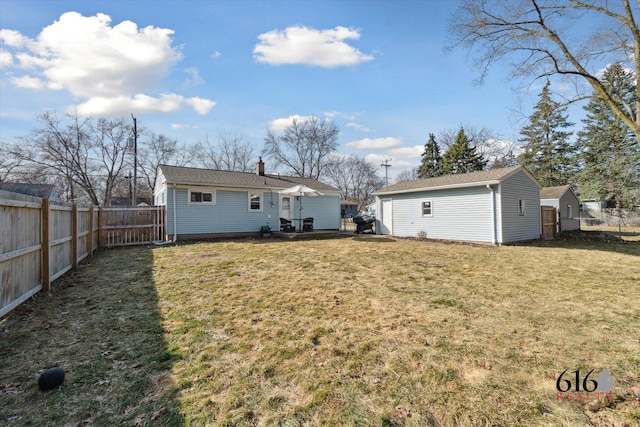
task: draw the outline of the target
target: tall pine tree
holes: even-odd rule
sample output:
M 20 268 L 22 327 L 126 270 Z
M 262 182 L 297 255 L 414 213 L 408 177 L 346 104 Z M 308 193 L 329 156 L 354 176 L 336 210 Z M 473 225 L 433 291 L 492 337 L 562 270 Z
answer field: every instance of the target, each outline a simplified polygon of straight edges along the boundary
M 442 165 L 442 170 L 443 174 L 456 174 L 465 173 L 484 170 L 483 169 L 487 162 L 482 155 L 477 153 L 475 146 L 470 145 L 470 140 L 462 127 L 461 127 L 456 137 L 456 141 L 449 148 L 443 156 Z
M 441 157 L 439 146 L 436 141 L 434 134 L 430 133 L 428 142 L 425 145 L 421 163 L 418 169 L 418 178 L 422 179 L 426 178 L 435 177 L 442 175 L 442 155 Z
M 567 118 L 566 112 L 567 108 L 562 106 L 551 98 L 550 84 L 548 80 L 539 96 L 539 101 L 534 107 L 534 113 L 529 117 L 530 123 L 520 131 L 522 137 L 519 141 L 524 144 L 524 153 L 519 156 L 518 161 L 521 165 L 527 168 L 543 187 L 563 185 L 569 183 L 574 172 L 574 148 L 568 141 L 573 132 L 565 130 L 574 125 Z
M 635 136 L 626 124 L 613 113 L 600 96 L 594 94 L 585 108 L 587 115 L 583 122 L 585 126 L 578 134 L 577 146 L 579 150 L 578 158 L 582 167 L 576 178 L 581 197 L 585 199 L 606 200 L 613 202 L 617 207 L 628 207 L 640 202 L 640 146 L 636 143 Z M 626 108 L 635 108 L 635 79 L 633 74 L 624 70 L 621 64 L 615 63 L 607 68 L 602 79 L 604 85 L 623 100 Z

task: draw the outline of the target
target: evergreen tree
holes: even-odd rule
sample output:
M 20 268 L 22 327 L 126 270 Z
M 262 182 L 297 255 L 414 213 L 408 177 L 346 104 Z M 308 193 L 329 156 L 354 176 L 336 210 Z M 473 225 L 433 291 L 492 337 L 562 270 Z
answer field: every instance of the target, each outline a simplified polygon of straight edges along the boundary
M 584 108 L 588 113 L 583 122 L 586 126 L 578 134 L 577 146 L 580 152 L 578 156 L 582 169 L 576 178 L 582 198 L 613 201 L 618 208 L 632 206 L 640 200 L 640 149 L 632 132 L 624 122 L 616 116 L 600 96 L 594 94 L 589 102 Z M 635 84 L 633 74 L 624 70 L 621 64 L 617 63 L 607 68 L 603 75 L 602 80 L 609 90 L 615 93 L 630 108 L 635 107 Z
M 465 173 L 484 170 L 483 169 L 487 162 L 482 155 L 477 153 L 475 146 L 471 146 L 470 141 L 463 128 L 461 127 L 456 137 L 455 141 L 444 154 L 442 162 L 442 170 L 443 174 L 456 174 Z
M 566 111 L 568 107 L 563 107 L 552 99 L 549 88 L 550 84 L 548 80 L 539 96 L 539 101 L 534 107 L 534 113 L 529 117 L 530 123 L 522 129 L 520 142 L 524 143 L 524 153 L 517 158 L 521 165 L 527 168 L 543 187 L 547 187 L 567 184 L 571 179 L 574 172 L 574 147 L 568 142 L 572 132 L 564 130 L 574 125 L 567 118 Z
M 421 165 L 418 169 L 418 178 L 422 179 L 432 177 L 436 177 L 442 175 L 442 155 L 441 157 L 439 146 L 436 141 L 434 134 L 430 133 L 428 142 L 425 144 L 425 148 L 422 157 Z

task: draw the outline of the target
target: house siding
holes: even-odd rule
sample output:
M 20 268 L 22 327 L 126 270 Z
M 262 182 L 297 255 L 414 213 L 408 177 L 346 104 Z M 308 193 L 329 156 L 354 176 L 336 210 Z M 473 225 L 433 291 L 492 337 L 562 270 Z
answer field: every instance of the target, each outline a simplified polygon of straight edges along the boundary
M 571 191 L 567 191 L 560 200 L 560 223 L 561 231 L 565 231 L 576 230 L 580 229 L 580 205 L 579 201 Z M 571 218 L 567 216 L 567 209 L 568 205 L 572 205 L 572 216 Z
M 261 226 L 268 225 L 273 230 L 279 230 L 279 197 L 276 191 L 263 190 L 262 205 L 262 212 L 249 212 L 248 197 L 249 190 L 237 190 L 217 189 L 213 187 L 206 187 L 208 191 L 215 190 L 215 204 L 205 204 L 189 203 L 189 189 L 196 191 L 203 190 L 196 186 L 188 187 L 179 187 L 175 188 L 176 200 L 175 208 L 177 212 L 176 225 L 178 236 L 185 235 L 198 235 L 234 233 L 259 232 Z M 314 217 L 314 229 L 339 229 L 340 222 L 338 213 L 339 201 L 339 196 L 321 196 L 312 198 L 308 197 L 303 199 L 303 217 L 308 216 Z M 168 188 L 166 192 L 167 220 L 167 234 L 171 236 L 174 232 L 173 188 Z M 299 212 L 296 200 L 295 212 L 296 218 Z
M 418 237 L 424 232 L 428 238 L 485 242 L 493 242 L 492 206 L 491 193 L 485 186 L 455 189 L 430 191 L 388 196 L 384 199 L 392 199 L 393 220 L 392 225 L 393 234 L 400 237 Z M 432 216 L 422 216 L 422 201 L 432 201 Z
M 505 243 L 535 239 L 540 238 L 541 230 L 540 195 L 540 188 L 524 171 L 520 170 L 505 179 L 500 185 L 500 208 L 501 230 L 501 242 Z M 519 198 L 525 199 L 525 215 L 518 215 L 518 202 Z

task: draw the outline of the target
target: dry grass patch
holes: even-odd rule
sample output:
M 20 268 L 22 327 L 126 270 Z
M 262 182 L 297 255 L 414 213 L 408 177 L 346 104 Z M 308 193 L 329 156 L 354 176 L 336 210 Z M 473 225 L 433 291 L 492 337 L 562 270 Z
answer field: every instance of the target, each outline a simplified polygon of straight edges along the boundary
M 205 243 L 154 250 L 155 277 L 168 341 L 181 358 L 173 368 L 185 417 L 196 424 L 263 425 L 281 424 L 296 425 L 344 424 L 385 425 L 509 425 L 588 424 L 592 419 L 640 421 L 640 406 L 631 398 L 629 386 L 640 381 L 639 290 L 640 275 L 638 246 L 587 246 L 575 248 L 561 242 L 555 247 L 526 246 L 486 248 L 392 239 L 353 239 L 289 242 L 270 241 Z M 586 404 L 556 400 L 555 380 L 563 369 L 610 369 L 618 384 L 612 402 L 591 412 Z
M 105 252 L 69 279 L 76 284 L 30 303 L 5 329 L 0 347 L 0 363 L 11 368 L 0 371 L 0 422 L 41 424 L 53 419 L 69 425 L 79 424 L 88 416 L 97 425 L 370 425 L 377 426 L 472 425 L 632 425 L 640 423 L 640 403 L 631 396 L 630 386 L 640 384 L 640 245 L 569 241 L 519 246 L 484 247 L 362 236 L 354 238 L 297 241 L 257 240 L 214 242 Z M 616 384 L 610 401 L 598 402 L 557 401 L 556 378 L 564 370 L 610 369 Z M 68 368 L 70 375 L 61 390 L 45 393 L 37 391 L 34 366 L 45 368 L 49 360 Z M 108 399 L 97 403 L 89 394 L 99 392 Z M 138 272 L 125 281 L 113 279 L 131 271 Z M 40 322 L 55 318 L 43 332 Z M 92 369 L 82 370 L 84 361 L 93 361 Z M 98 384 L 109 379 L 108 393 Z M 141 382 L 134 387 L 126 383 L 134 378 Z M 6 391 L 15 382 L 18 394 Z M 60 343 L 78 342 L 64 348 Z

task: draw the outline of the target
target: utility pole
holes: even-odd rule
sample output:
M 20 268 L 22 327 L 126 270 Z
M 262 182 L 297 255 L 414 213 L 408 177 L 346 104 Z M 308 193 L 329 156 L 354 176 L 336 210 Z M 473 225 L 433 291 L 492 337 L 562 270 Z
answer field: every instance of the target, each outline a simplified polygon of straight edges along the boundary
M 385 172 L 386 186 L 390 185 L 389 184 L 388 177 L 388 168 L 392 166 L 393 165 L 388 164 L 388 160 L 390 159 L 385 159 L 384 163 L 381 164 L 381 167 L 385 167 Z
M 133 186 L 133 195 L 132 206 L 137 206 L 137 120 L 132 113 L 131 115 L 133 120 L 134 125 L 133 130 L 134 135 L 133 137 L 134 159 L 134 165 Z

